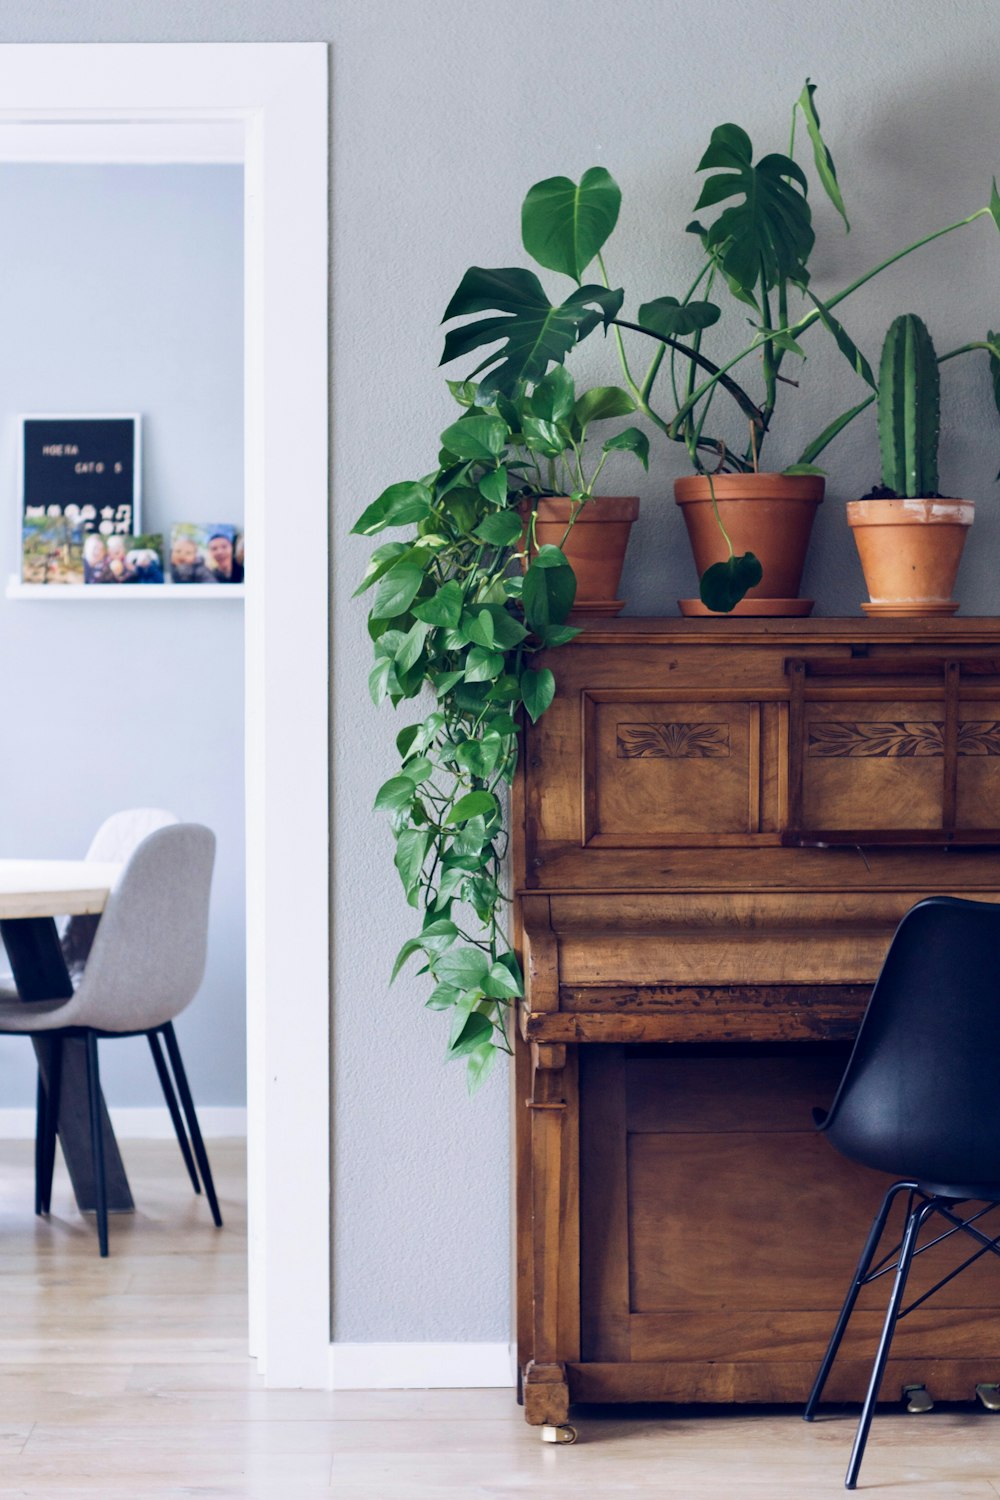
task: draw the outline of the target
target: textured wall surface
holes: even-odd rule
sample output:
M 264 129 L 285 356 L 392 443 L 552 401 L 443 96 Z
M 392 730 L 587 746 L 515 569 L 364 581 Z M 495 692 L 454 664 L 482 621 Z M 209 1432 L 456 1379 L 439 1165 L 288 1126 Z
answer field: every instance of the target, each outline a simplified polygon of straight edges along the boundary
M 19 570 L 16 480 L 19 412 L 141 412 L 143 419 L 142 530 L 168 533 L 172 521 L 239 521 L 242 514 L 242 169 L 235 166 L 67 166 L 0 164 L 0 477 L 0 581 Z M 218 839 L 207 974 L 199 998 L 177 1024 L 198 1103 L 240 1105 L 245 1101 L 245 1030 L 242 605 L 235 602 L 13 602 L 0 596 L 0 671 L 6 708 L 0 744 L 0 846 L 7 857 L 82 857 L 99 822 L 120 808 L 153 805 L 214 828 Z M 137 1106 L 161 1102 L 147 1045 L 139 1038 L 103 1048 L 102 1075 L 111 1104 Z M 0 1040 L 0 1107 L 34 1103 L 35 1073 L 30 1046 L 15 1038 Z
M 714 124 L 731 118 L 746 127 L 759 151 L 786 149 L 790 107 L 808 73 L 822 86 L 818 101 L 855 227 L 846 239 L 826 202 L 816 202 L 815 286 L 826 294 L 910 240 L 985 203 L 1000 157 L 994 8 L 985 0 L 886 0 L 803 6 L 798 0 L 704 0 L 697 8 L 667 0 L 514 0 L 489 8 L 457 0 L 271 0 L 160 4 L 155 0 L 8 0 L 0 17 L 0 40 L 325 40 L 332 43 L 333 459 L 335 634 L 335 1332 L 341 1340 L 506 1338 L 508 1317 L 508 1100 L 502 1077 L 470 1105 L 459 1070 L 441 1068 L 441 1018 L 422 1011 L 420 983 L 385 984 L 392 954 L 413 920 L 397 891 L 389 835 L 368 813 L 374 790 L 393 765 L 393 716 L 369 708 L 363 611 L 349 600 L 367 548 L 346 535 L 355 514 L 387 483 L 427 472 L 450 407 L 438 370 L 440 314 L 466 266 L 519 263 L 519 201 L 534 180 L 603 163 L 620 181 L 626 199 L 608 270 L 638 301 L 684 290 L 695 257 L 684 230 L 698 192 L 693 170 Z M 871 357 L 892 314 L 911 309 L 925 315 L 942 350 L 981 334 L 997 319 L 1000 241 L 988 221 L 924 251 L 857 298 L 843 314 Z M 942 488 L 982 501 L 959 587 L 967 611 L 995 611 L 1000 496 L 992 484 L 1000 453 L 984 371 L 962 361 L 946 369 Z M 861 423 L 828 454 L 831 477 L 804 580 L 821 613 L 856 613 L 863 593 L 842 503 L 867 488 L 878 470 L 873 424 Z M 645 503 L 623 582 L 633 613 L 666 612 L 694 581 L 670 482 L 681 469 L 679 454 L 657 444 L 650 473 L 634 486 Z M 770 460 L 780 467 L 860 389 L 844 364 L 812 336 L 800 391 L 788 389 Z M 584 379 L 614 378 L 613 352 L 594 339 L 578 366 Z

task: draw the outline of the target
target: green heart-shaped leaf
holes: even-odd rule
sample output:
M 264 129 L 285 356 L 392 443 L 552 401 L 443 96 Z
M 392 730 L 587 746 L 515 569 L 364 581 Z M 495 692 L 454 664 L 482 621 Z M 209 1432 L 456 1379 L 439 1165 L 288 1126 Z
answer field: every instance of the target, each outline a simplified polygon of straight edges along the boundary
M 728 613 L 744 598 L 748 591 L 759 584 L 764 576 L 762 566 L 754 554 L 748 552 L 709 566 L 700 579 L 700 598 L 707 608 L 719 613 Z
M 522 207 L 522 241 L 527 252 L 542 266 L 570 276 L 579 283 L 584 271 L 601 249 L 616 225 L 621 201 L 620 189 L 605 168 L 593 167 L 584 173 L 578 186 L 568 177 L 554 177 L 535 184 L 528 192 Z
M 492 1024 L 485 1016 L 475 1011 L 470 1013 L 458 1035 L 449 1048 L 449 1057 L 457 1057 L 466 1055 L 479 1047 L 492 1036 Z
M 488 461 L 501 453 L 507 438 L 506 424 L 498 418 L 480 415 L 464 417 L 441 433 L 441 442 L 444 449 L 457 459 Z
M 493 794 L 485 791 L 474 791 L 466 794 L 453 805 L 445 821 L 450 824 L 462 822 L 475 817 L 492 817 L 498 810 L 498 803 Z
M 503 510 L 487 516 L 476 528 L 474 533 L 476 537 L 496 546 L 508 546 L 520 537 L 523 530 L 523 523 L 518 513 L 512 510 Z
M 575 417 L 581 428 L 585 429 L 591 422 L 629 415 L 637 408 L 633 397 L 621 388 L 613 387 L 595 387 L 583 393 L 576 401 L 574 411 Z
M 682 305 L 676 298 L 667 296 L 640 305 L 637 322 L 651 331 L 671 337 L 682 337 L 713 325 L 718 321 L 722 310 L 716 305 L 706 301 L 689 302 Z
M 648 437 L 639 429 L 635 427 L 630 427 L 603 443 L 603 451 L 607 452 L 616 451 L 625 451 L 633 453 L 638 457 L 644 468 L 648 471 L 649 457 L 649 444 Z
M 544 668 L 536 671 L 528 670 L 522 673 L 520 680 L 520 692 L 522 701 L 533 722 L 536 722 L 550 705 L 555 695 L 555 680 L 551 670 Z
M 390 486 L 365 510 L 352 529 L 352 534 L 372 535 L 389 526 L 401 526 L 422 520 L 430 514 L 432 495 L 427 486 L 417 482 L 402 482 Z

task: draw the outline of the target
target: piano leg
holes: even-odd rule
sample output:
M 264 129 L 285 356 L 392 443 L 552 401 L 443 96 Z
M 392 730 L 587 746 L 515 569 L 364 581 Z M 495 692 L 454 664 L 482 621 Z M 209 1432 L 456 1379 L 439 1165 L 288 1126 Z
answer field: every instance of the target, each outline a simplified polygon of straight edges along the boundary
M 567 1427 L 569 1394 L 566 1372 L 559 1346 L 559 1314 L 565 1228 L 566 1112 L 565 1081 L 566 1047 L 558 1044 L 531 1046 L 531 1097 L 526 1103 L 530 1114 L 532 1247 L 532 1356 L 523 1373 L 524 1410 L 526 1422 L 543 1428 L 543 1438 L 550 1441 L 572 1441 L 572 1436 L 551 1436 L 552 1431 Z

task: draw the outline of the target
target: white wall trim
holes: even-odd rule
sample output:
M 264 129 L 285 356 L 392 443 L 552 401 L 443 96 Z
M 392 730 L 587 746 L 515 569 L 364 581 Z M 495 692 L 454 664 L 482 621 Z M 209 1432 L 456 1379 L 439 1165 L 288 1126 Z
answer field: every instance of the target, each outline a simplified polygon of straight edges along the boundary
M 334 1390 L 461 1388 L 513 1387 L 516 1382 L 514 1345 L 496 1342 L 444 1342 L 354 1343 L 331 1343 L 329 1387 Z
M 329 1378 L 331 1279 L 330 1234 L 329 698 L 328 249 L 329 228 L 328 49 L 325 43 L 71 43 L 0 45 L 0 122 L 181 121 L 228 120 L 242 132 L 245 194 L 245 526 L 250 560 L 246 585 L 246 709 L 249 1292 L 250 1350 L 270 1386 L 325 1388 Z M 308 546 L 288 546 L 289 535 L 308 537 Z
M 152 1107 L 112 1107 L 109 1111 L 116 1136 L 123 1140 L 175 1140 L 174 1129 L 166 1106 Z M 199 1106 L 198 1117 L 203 1136 L 207 1139 L 245 1138 L 247 1131 L 247 1109 L 238 1107 L 214 1106 Z M 34 1140 L 36 1111 L 31 1107 L 0 1107 L 0 1140 Z
M 0 163 L 40 163 L 106 165 L 243 164 L 243 131 L 239 122 L 230 119 L 179 121 L 113 119 L 109 120 L 57 121 L 43 119 L 32 121 L 0 121 Z

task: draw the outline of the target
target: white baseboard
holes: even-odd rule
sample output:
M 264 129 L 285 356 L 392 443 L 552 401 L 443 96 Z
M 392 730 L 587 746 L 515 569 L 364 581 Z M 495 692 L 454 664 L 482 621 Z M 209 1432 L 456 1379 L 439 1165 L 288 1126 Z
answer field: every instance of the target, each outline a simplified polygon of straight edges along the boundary
M 511 1387 L 515 1384 L 515 1352 L 512 1345 L 498 1342 L 408 1342 L 352 1343 L 343 1342 L 330 1344 L 330 1387 L 335 1390 Z
M 116 1135 L 121 1139 L 151 1140 L 174 1139 L 174 1129 L 166 1106 L 144 1108 L 110 1108 L 110 1116 Z M 239 1107 L 205 1106 L 198 1108 L 198 1118 L 204 1138 L 209 1139 L 232 1137 L 245 1138 L 247 1131 L 247 1110 Z M 35 1134 L 35 1112 L 33 1108 L 9 1108 L 0 1108 L 0 1139 L 13 1140 L 33 1139 Z

